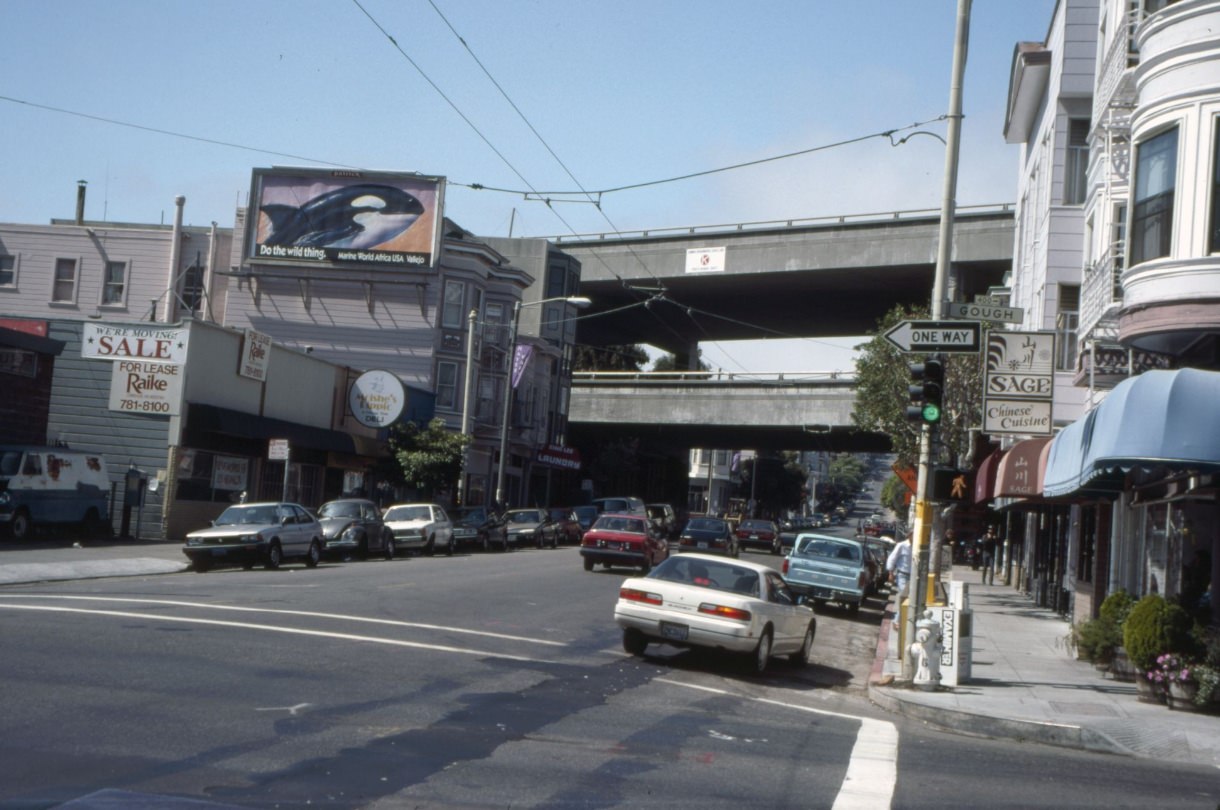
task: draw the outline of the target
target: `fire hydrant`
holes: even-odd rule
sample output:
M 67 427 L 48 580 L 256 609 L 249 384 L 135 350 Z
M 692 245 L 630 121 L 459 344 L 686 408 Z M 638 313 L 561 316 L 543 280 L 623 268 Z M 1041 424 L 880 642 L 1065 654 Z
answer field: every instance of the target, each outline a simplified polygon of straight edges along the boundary
M 916 623 L 915 639 L 908 649 L 914 661 L 915 667 L 912 684 L 922 691 L 936 691 L 939 687 L 941 678 L 940 671 L 940 659 L 943 648 L 942 643 L 942 630 L 940 624 L 933 619 L 931 612 L 926 612 Z

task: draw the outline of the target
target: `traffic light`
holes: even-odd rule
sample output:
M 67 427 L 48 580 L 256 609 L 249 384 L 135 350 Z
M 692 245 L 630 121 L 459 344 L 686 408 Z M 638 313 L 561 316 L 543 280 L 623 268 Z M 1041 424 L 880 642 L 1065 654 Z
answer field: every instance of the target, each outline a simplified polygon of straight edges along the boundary
M 940 422 L 943 408 L 942 404 L 944 377 L 943 364 L 937 360 L 927 360 L 921 363 L 908 364 L 912 383 L 908 388 L 911 404 L 907 409 L 907 418 L 915 421 L 921 421 L 928 424 L 936 424 Z

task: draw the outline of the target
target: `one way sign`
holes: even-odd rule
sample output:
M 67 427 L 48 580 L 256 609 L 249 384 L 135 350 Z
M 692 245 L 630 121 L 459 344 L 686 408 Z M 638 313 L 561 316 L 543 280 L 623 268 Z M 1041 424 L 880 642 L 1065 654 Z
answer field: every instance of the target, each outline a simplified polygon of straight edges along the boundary
M 904 352 L 915 353 L 978 353 L 980 349 L 981 324 L 977 322 L 949 321 L 904 321 L 885 333 L 884 337 Z

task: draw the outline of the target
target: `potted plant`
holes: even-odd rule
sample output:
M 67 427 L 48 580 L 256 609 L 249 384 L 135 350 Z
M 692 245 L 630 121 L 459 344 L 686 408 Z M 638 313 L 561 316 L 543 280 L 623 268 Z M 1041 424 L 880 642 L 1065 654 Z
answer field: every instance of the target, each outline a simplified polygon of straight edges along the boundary
M 1147 674 L 1157 668 L 1157 658 L 1168 652 L 1191 651 L 1195 645 L 1191 632 L 1193 624 L 1189 616 L 1180 606 L 1168 602 L 1158 594 L 1149 594 L 1140 599 L 1132 608 L 1123 624 L 1123 646 L 1136 671 L 1136 680 L 1141 699 L 1153 702 L 1161 702 L 1165 693 L 1155 690 Z
M 1123 645 L 1123 625 L 1136 601 L 1129 592 L 1121 588 L 1108 594 L 1099 608 L 1099 618 L 1108 625 L 1109 631 L 1113 634 L 1112 641 L 1114 646 L 1110 653 L 1110 659 L 1107 669 L 1115 680 L 1134 681 L 1135 672 Z
M 1187 710 L 1192 711 L 1196 709 L 1195 700 L 1199 685 L 1195 679 L 1195 666 L 1185 658 L 1174 653 L 1165 653 L 1157 657 L 1155 666 L 1147 672 L 1147 676 L 1153 687 L 1168 704 L 1171 709 Z

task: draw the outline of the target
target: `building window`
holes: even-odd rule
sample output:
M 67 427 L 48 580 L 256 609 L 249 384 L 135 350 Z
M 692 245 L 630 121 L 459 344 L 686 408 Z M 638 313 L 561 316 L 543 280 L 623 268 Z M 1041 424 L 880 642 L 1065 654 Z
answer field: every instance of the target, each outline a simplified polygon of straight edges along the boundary
M 478 390 L 478 396 L 476 408 L 476 417 L 480 422 L 491 422 L 497 418 L 497 411 L 495 406 L 498 401 L 498 390 L 503 382 L 502 378 L 484 376 L 479 379 Z
M 1056 327 L 1057 334 L 1056 339 L 1056 369 L 1062 371 L 1074 370 L 1076 361 L 1079 319 L 1080 286 L 1059 284 L 1058 288 L 1059 300 Z
M 1144 6 L 1146 13 L 1151 14 L 1163 9 L 1178 1 L 1176 0 L 1144 0 Z
M 102 291 L 101 305 L 120 305 L 124 303 L 126 283 L 127 262 L 110 261 L 106 263 Z
M 204 268 L 199 265 L 192 265 L 186 269 L 183 275 L 182 294 L 182 302 L 184 306 L 192 315 L 197 314 L 203 309 L 205 295 L 204 290 Z
M 67 259 L 61 258 L 56 260 L 53 282 L 52 295 L 51 299 L 52 303 L 76 303 L 77 261 L 74 259 Z
M 12 255 L 0 255 L 0 287 L 16 287 L 17 281 L 17 275 L 16 256 Z
M 437 368 L 436 405 L 442 408 L 453 409 L 456 405 L 458 370 L 457 362 L 439 362 Z
M 1130 261 L 1131 265 L 1169 255 L 1172 233 L 1172 219 L 1176 180 L 1176 162 L 1178 131 L 1175 127 L 1138 144 L 1132 207 Z
M 444 287 L 444 298 L 442 312 L 442 327 L 450 329 L 462 329 L 464 325 L 462 317 L 465 297 L 465 283 L 453 280 L 446 280 Z
M 1088 136 L 1090 125 L 1089 119 L 1069 119 L 1067 152 L 1066 156 L 1063 201 L 1064 205 L 1081 205 L 1085 202 L 1087 191 L 1087 172 L 1089 155 Z
M 1213 171 L 1211 213 L 1211 227 L 1209 245 L 1210 252 L 1220 252 L 1220 117 L 1214 120 L 1216 129 L 1213 152 Z M 0 283 L 3 279 L 3 272 L 2 265 L 0 265 Z
M 487 302 L 484 317 L 484 340 L 489 344 L 503 348 L 507 340 L 507 332 L 505 328 L 508 317 L 506 305 L 500 302 Z

